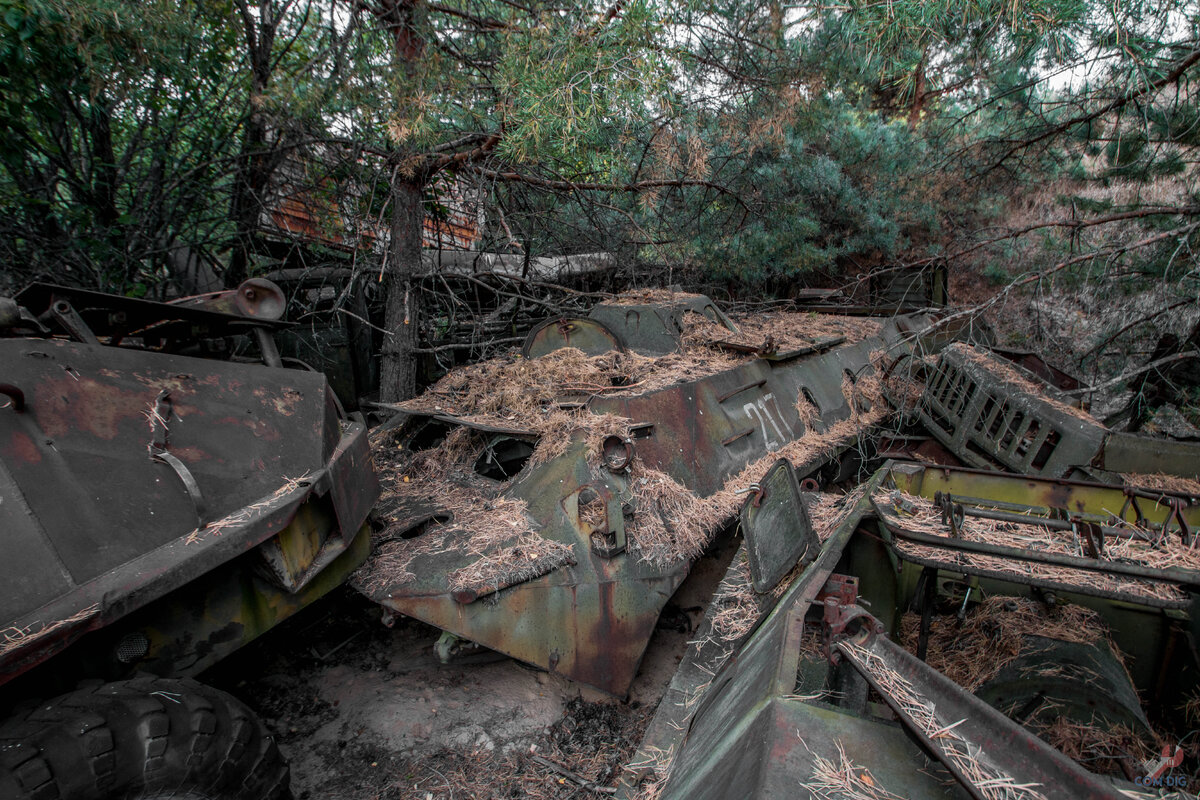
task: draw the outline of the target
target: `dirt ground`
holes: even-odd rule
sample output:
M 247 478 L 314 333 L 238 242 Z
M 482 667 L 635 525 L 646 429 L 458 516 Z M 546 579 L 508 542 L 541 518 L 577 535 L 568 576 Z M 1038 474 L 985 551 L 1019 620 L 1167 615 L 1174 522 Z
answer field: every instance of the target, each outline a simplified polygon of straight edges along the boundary
M 698 563 L 661 618 L 629 697 L 622 701 L 484 649 L 464 653 L 445 666 L 433 651 L 439 630 L 403 616 L 390 629 L 384 625 L 378 608 L 346 586 L 293 618 L 205 676 L 205 680 L 238 696 L 262 716 L 292 766 L 292 789 L 297 800 L 389 800 L 610 797 L 624 765 L 632 755 L 734 550 L 726 539 Z

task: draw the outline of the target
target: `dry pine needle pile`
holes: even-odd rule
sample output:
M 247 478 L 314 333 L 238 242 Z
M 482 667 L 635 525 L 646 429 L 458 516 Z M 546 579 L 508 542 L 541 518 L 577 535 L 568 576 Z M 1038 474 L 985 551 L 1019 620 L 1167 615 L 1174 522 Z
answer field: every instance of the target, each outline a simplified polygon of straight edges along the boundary
M 873 499 L 886 525 L 948 539 L 947 549 L 897 538 L 894 546 L 902 555 L 944 563 L 949 569 L 956 565 L 1035 578 L 1067 586 L 1074 586 L 1167 601 L 1182 600 L 1185 596 L 1182 589 L 1174 584 L 1030 561 L 952 550 L 952 530 L 942 519 L 941 509 L 928 499 L 895 491 L 877 493 Z M 1028 524 L 982 518 L 967 515 L 959 532 L 964 540 L 1051 554 L 1085 557 L 1084 544 L 1069 530 L 1057 530 L 1045 527 L 1032 518 Z M 1157 548 L 1140 536 L 1154 538 L 1154 533 L 1130 527 L 1130 536 L 1122 538 L 1105 537 L 1105 559 L 1161 569 L 1175 568 L 1200 569 L 1200 550 L 1185 546 L 1177 535 L 1168 535 Z

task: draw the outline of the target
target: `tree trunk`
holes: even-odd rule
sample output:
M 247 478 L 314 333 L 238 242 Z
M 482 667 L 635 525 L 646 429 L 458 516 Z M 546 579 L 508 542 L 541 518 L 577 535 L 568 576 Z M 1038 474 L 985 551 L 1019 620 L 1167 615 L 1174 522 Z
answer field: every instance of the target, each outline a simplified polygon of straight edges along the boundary
M 917 66 L 914 74 L 912 99 L 909 111 L 908 120 L 909 128 L 915 130 L 919 124 L 924 110 L 927 97 L 927 83 L 925 62 L 928 52 L 927 47 L 921 61 Z
M 384 328 L 390 333 L 385 337 L 380 374 L 380 396 L 382 402 L 394 402 L 412 397 L 416 390 L 417 365 L 414 350 L 418 345 L 419 313 L 419 294 L 416 277 L 422 267 L 423 187 L 420 182 L 397 180 L 392 187 L 392 209 L 390 241 L 385 260 L 386 299 Z
M 243 16 L 251 82 L 247 117 L 244 123 L 242 143 L 231 199 L 229 215 L 235 230 L 229 265 L 224 276 L 226 288 L 234 288 L 248 277 L 253 243 L 259 227 L 262 204 L 269 188 L 277 157 L 270 144 L 268 122 L 263 112 L 265 96 L 270 84 L 273 47 L 281 12 L 276 10 L 270 0 L 260 2 L 257 15 L 250 12 L 247 0 L 238 0 L 237 5 Z

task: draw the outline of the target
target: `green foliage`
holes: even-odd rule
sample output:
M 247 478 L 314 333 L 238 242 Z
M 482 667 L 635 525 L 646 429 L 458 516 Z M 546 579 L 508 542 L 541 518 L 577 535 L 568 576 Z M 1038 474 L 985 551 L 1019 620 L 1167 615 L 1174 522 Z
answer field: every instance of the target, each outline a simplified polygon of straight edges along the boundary
M 1009 270 L 1007 261 L 989 261 L 983 271 L 983 275 L 990 285 L 995 286 L 1001 286 L 1009 283 L 1012 279 L 1012 274 Z
M 1186 185 L 1200 145 L 1200 115 L 1190 78 L 1127 102 L 1122 99 L 1169 74 L 1200 37 L 1200 12 L 1194 0 L 1105 4 L 1084 0 L 909 0 L 789 6 L 732 0 L 531 5 L 462 0 L 392 5 L 412 13 L 400 21 L 376 1 L 267 3 L 282 15 L 268 52 L 269 76 L 256 76 L 239 3 L 192 0 L 0 0 L 0 244 L 0 258 L 34 275 L 139 293 L 160 282 L 169 255 L 185 250 L 221 267 L 247 232 L 232 208 L 247 195 L 247 165 L 302 153 L 311 171 L 307 196 L 363 225 L 392 213 L 392 182 L 418 179 L 425 187 L 424 213 L 448 219 L 454 186 L 419 171 L 443 169 L 494 200 L 487 242 L 507 249 L 515 238 L 537 252 L 612 249 L 654 265 L 698 267 L 707 278 L 775 287 L 814 273 L 829 274 L 952 250 L 951 241 L 1017 194 L 1048 186 L 1081 216 L 1133 209 L 1171 181 Z M 571 184 L 639 184 L 641 193 L 570 191 Z M 558 196 L 503 182 L 516 173 L 562 192 Z M 1060 237 L 1042 242 L 1047 258 L 1078 245 Z M 1115 187 L 1140 189 L 1117 201 Z
M 506 133 L 500 152 L 509 160 L 519 162 L 534 160 L 576 160 L 577 169 L 611 175 L 611 166 L 598 159 L 599 151 L 587 145 L 614 134 L 613 128 L 641 122 L 647 107 L 661 108 L 669 102 L 669 68 L 655 47 L 664 31 L 663 9 L 643 0 L 624 5 L 618 18 L 606 25 L 587 24 L 586 20 L 558 17 L 519 36 L 506 36 L 498 70 L 499 101 L 505 113 Z
M 0 223 L 0 256 L 36 277 L 132 291 L 155 274 L 167 242 L 182 235 L 198 244 L 211 233 L 210 204 L 219 201 L 212 187 L 213 160 L 232 152 L 237 124 L 229 109 L 229 61 L 237 32 L 223 23 L 219 8 L 170 2 L 132 4 L 121 2 L 58 3 L 0 0 L 0 121 L 7 134 L 0 139 L 0 201 L 7 212 Z M 164 197 L 164 186 L 172 184 L 178 195 Z
M 927 154 L 923 142 L 902 123 L 887 121 L 877 114 L 821 103 L 806 107 L 775 142 L 762 144 L 749 158 L 750 168 L 729 183 L 746 208 L 722 199 L 720 209 L 734 216 L 750 210 L 735 228 L 712 224 L 712 214 L 697 213 L 698 197 L 680 202 L 665 215 L 666 225 L 677 231 L 691 219 L 687 240 L 646 250 L 647 259 L 697 264 L 711 278 L 757 284 L 785 282 L 815 271 L 827 272 L 842 265 L 845 259 L 877 260 L 892 257 L 907 245 L 907 233 L 916 228 L 929 229 L 936 225 L 936 212 L 920 195 L 919 181 L 913 180 Z

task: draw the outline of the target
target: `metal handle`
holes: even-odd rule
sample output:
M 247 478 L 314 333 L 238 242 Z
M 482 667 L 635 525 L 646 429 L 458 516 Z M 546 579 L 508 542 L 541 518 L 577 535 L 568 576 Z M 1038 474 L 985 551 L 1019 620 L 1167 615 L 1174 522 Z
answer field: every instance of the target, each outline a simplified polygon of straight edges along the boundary
M 16 412 L 23 412 L 25 408 L 25 397 L 23 391 L 17 387 L 6 383 L 0 383 L 0 393 L 9 397 L 11 401 L 11 405 Z

